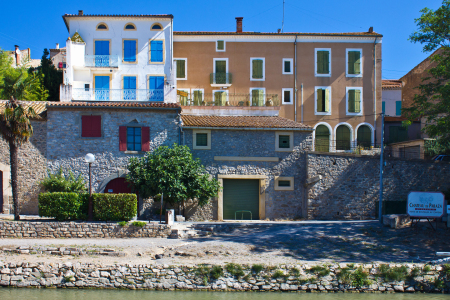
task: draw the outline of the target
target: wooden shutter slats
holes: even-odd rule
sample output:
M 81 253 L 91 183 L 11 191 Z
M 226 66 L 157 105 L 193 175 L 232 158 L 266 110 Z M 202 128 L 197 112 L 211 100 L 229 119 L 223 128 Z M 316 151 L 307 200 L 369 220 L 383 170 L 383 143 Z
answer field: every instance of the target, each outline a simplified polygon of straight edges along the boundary
M 119 129 L 119 151 L 126 151 L 127 149 L 127 127 L 125 126 L 120 126 Z
M 142 127 L 141 136 L 141 143 L 142 151 L 150 151 L 150 128 L 148 127 Z

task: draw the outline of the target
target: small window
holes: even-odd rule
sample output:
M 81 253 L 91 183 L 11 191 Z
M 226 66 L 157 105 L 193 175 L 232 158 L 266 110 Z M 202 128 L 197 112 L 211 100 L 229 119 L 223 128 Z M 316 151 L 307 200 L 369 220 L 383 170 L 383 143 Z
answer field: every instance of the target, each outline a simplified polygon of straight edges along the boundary
M 293 89 L 291 88 L 283 88 L 282 91 L 282 104 L 293 104 Z
M 127 127 L 127 151 L 141 151 L 141 127 Z
M 154 40 L 150 42 L 150 62 L 164 62 L 164 41 L 158 40 Z
M 358 88 L 348 87 L 346 88 L 347 92 L 347 96 L 346 94 L 347 102 L 347 115 L 358 115 L 362 113 L 362 88 Z
M 227 102 L 229 104 L 228 94 L 228 90 L 224 91 L 225 90 L 213 90 L 213 97 L 214 101 L 213 105 L 216 106 L 227 106 Z
M 199 147 L 204 147 L 208 146 L 207 139 L 207 133 L 196 133 L 196 146 Z
M 187 60 L 186 58 L 176 58 L 176 76 L 177 80 L 187 80 L 186 64 Z
M 211 148 L 211 131 L 209 130 L 193 130 L 193 149 L 196 150 L 210 150 Z
M 290 187 L 291 183 L 289 180 L 279 180 L 278 182 L 278 186 L 281 187 Z
M 216 51 L 219 52 L 225 52 L 225 41 L 221 40 L 220 40 L 216 42 Z
M 81 117 L 82 127 L 81 133 L 81 137 L 101 137 L 101 116 L 99 115 L 85 115 Z
M 293 132 L 283 132 L 279 131 L 281 132 L 276 132 L 275 138 L 276 137 L 275 145 L 276 151 L 284 152 L 288 152 L 293 151 Z
M 193 99 L 192 99 L 194 107 L 195 106 L 202 106 L 203 104 L 203 95 L 204 91 L 203 89 L 200 89 L 196 90 L 192 90 L 192 93 Z
M 282 74 L 293 74 L 293 59 L 283 59 L 283 65 Z
M 106 24 L 105 23 L 101 23 L 97 25 L 97 30 L 108 30 L 108 28 Z
M 315 49 L 315 61 L 316 59 L 315 68 L 315 75 L 319 77 L 321 76 L 323 77 L 327 77 L 331 76 L 331 49 L 327 49 L 317 48 L 319 49 Z
M 126 23 L 124 30 L 136 30 L 136 28 L 134 24 L 130 23 L 128 23 L 127 25 Z
M 294 177 L 280 177 L 276 176 L 275 179 L 275 190 L 282 191 L 293 191 L 294 189 Z
M 264 81 L 265 79 L 265 58 L 251 58 L 251 62 L 250 66 L 251 68 L 250 72 L 251 76 L 250 75 L 250 80 L 255 81 Z
M 288 135 L 279 135 L 279 148 L 290 148 L 290 136 Z
M 156 23 L 151 26 L 151 30 L 162 30 L 163 28 L 161 24 L 157 23 Z
M 347 77 L 361 77 L 362 75 L 362 63 L 361 65 L 362 57 L 362 49 L 347 49 L 347 64 L 346 68 L 347 74 L 346 72 Z
M 85 84 L 85 91 L 89 91 L 90 87 L 90 84 Z
M 255 106 L 264 107 L 265 105 L 265 88 L 250 88 L 251 98 L 251 106 Z
M 315 105 L 315 114 L 318 115 L 327 115 L 331 114 L 330 106 L 331 102 L 331 87 L 316 87 L 315 98 L 316 98 Z

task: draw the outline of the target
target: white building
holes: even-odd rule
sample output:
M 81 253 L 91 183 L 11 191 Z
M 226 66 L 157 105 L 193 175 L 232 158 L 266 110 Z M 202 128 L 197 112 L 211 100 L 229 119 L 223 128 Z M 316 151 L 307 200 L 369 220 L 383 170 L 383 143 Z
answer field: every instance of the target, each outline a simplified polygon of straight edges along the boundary
M 399 117 L 401 116 L 402 100 L 402 89 L 403 85 L 402 81 L 398 80 L 382 80 L 382 110 L 385 114 L 385 116 Z
M 64 73 L 64 83 L 61 87 L 60 101 L 153 101 L 176 102 L 176 81 L 174 77 L 176 67 L 173 63 L 173 15 L 86 15 L 80 10 L 78 15 L 65 14 L 63 18 L 70 35 L 66 43 L 67 59 L 66 63 L 67 67 Z

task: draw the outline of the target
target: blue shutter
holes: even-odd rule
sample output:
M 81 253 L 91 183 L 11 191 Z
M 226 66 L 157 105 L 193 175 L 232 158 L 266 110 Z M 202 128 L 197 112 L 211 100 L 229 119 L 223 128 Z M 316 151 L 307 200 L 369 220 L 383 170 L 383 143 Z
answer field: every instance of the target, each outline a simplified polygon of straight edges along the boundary
M 124 87 L 123 96 L 124 100 L 136 100 L 136 77 L 130 76 L 125 76 L 123 80 L 124 80 L 123 89 Z
M 95 41 L 95 55 L 110 55 L 109 50 L 109 41 Z
M 163 62 L 163 42 L 161 41 L 151 41 L 151 46 L 150 44 L 151 52 L 151 62 Z
M 396 115 L 399 116 L 401 115 L 402 102 L 400 101 L 396 101 Z
M 385 113 L 385 103 L 383 100 L 382 105 L 382 112 Z
M 152 101 L 164 101 L 164 76 L 150 76 L 149 79 L 149 100 Z
M 125 40 L 124 43 L 124 61 L 129 62 L 135 62 L 136 60 L 136 41 L 129 40 Z

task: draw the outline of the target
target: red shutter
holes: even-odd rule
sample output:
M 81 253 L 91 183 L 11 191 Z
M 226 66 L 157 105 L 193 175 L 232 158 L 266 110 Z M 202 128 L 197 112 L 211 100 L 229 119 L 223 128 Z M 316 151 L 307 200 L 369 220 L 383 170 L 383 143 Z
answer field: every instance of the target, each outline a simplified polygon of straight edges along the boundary
M 91 116 L 91 136 L 94 137 L 101 137 L 101 116 L 99 115 L 95 115 L 97 116 Z
M 142 151 L 150 151 L 150 131 L 149 127 L 142 127 L 141 137 Z
M 127 127 L 125 126 L 120 126 L 119 129 L 119 151 L 126 151 L 127 149 L 127 145 L 126 141 L 127 137 Z
M 58 63 L 58 68 L 62 68 L 63 67 L 63 63 L 61 62 Z
M 82 116 L 82 131 L 81 136 L 84 137 L 90 137 L 91 121 L 90 116 Z

